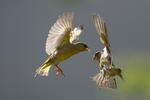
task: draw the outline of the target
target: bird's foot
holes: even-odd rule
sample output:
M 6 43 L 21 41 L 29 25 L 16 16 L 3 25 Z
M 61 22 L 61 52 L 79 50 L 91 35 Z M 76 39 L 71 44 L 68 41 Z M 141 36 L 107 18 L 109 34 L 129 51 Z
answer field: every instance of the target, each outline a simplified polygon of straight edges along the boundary
M 54 69 L 56 72 L 56 76 L 60 75 L 58 74 L 61 73 L 65 78 L 65 76 L 61 68 L 57 67 Z

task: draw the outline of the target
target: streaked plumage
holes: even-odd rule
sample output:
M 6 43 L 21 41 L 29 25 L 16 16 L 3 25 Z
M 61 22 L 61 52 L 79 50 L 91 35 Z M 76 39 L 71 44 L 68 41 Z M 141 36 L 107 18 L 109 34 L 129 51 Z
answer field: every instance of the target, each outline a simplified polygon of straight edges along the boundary
M 95 81 L 99 86 L 99 88 L 103 87 L 112 88 L 117 88 L 117 86 L 115 76 L 118 75 L 122 80 L 123 78 L 121 74 L 121 70 L 120 68 L 116 68 L 113 63 L 112 58 L 112 57 L 109 41 L 108 37 L 107 32 L 106 26 L 103 19 L 97 14 L 96 14 L 94 15 L 93 16 L 93 22 L 96 28 L 96 29 L 100 36 L 100 40 L 104 45 L 105 46 L 103 50 L 104 51 L 97 51 L 94 55 L 93 60 L 95 60 L 99 62 L 100 71 L 97 75 L 92 78 L 94 82 Z
M 46 41 L 46 48 L 45 46 L 46 52 L 47 54 L 51 56 L 42 64 L 42 66 L 37 69 L 36 72 L 35 77 L 38 74 L 42 76 L 48 76 L 49 68 L 50 70 L 51 66 L 56 66 L 55 70 L 57 71 L 56 74 L 57 75 L 58 75 L 60 71 L 64 76 L 63 72 L 58 66 L 59 63 L 78 53 L 85 51 L 88 51 L 89 49 L 87 45 L 83 43 L 74 43 L 74 41 L 79 39 L 79 35 L 82 33 L 83 27 L 81 24 L 80 26 L 74 29 L 77 29 L 72 31 L 72 27 L 73 23 L 74 13 L 64 13 L 60 16 L 59 16 L 56 22 L 51 28 L 49 32 L 48 37 Z

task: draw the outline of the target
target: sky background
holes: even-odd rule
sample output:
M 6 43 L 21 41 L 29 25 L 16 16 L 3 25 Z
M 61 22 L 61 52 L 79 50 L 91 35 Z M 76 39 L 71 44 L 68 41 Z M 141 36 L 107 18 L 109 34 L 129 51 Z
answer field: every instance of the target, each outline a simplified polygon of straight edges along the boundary
M 139 72 L 141 72 L 141 69 L 147 69 L 150 65 L 149 60 L 150 56 L 150 24 L 150 0 L 0 0 L 0 46 L 1 44 L 0 53 L 0 64 L 1 68 L 0 73 L 0 99 L 3 100 L 68 100 L 104 100 L 108 99 L 115 100 L 124 100 L 143 99 L 148 100 L 150 97 L 150 85 L 144 87 L 139 88 L 133 84 L 128 86 L 128 78 L 122 81 L 117 77 L 118 88 L 117 90 L 107 89 L 103 89 L 99 90 L 95 83 L 91 81 L 90 77 L 96 75 L 99 71 L 98 67 L 98 63 L 92 61 L 93 54 L 98 50 L 103 50 L 103 45 L 99 41 L 99 37 L 93 24 L 91 15 L 98 12 L 105 21 L 107 26 L 109 39 L 114 59 L 114 63 L 123 70 L 123 73 L 125 77 L 130 74 L 131 81 L 138 77 L 136 75 L 135 73 L 135 77 L 131 77 L 138 67 L 132 67 L 140 65 L 144 68 L 139 67 Z M 65 12 L 72 12 L 72 10 L 75 14 L 74 23 L 74 28 L 80 24 L 84 24 L 84 29 L 83 33 L 80 37 L 80 41 L 88 44 L 91 51 L 90 53 L 85 52 L 75 55 L 69 59 L 61 63 L 60 66 L 63 70 L 66 76 L 65 78 L 60 76 L 56 77 L 55 72 L 52 67 L 48 77 L 42 77 L 38 76 L 34 78 L 35 71 L 48 57 L 45 51 L 45 42 L 50 28 L 56 21 L 58 16 Z M 135 91 L 141 91 L 140 88 L 144 89 L 141 96 L 140 95 L 136 96 L 137 94 L 141 94 L 141 92 L 135 93 Z M 147 80 L 142 81 L 142 83 L 147 83 Z M 128 71 L 131 65 L 132 70 Z M 144 70 L 142 76 L 147 71 Z M 148 74 L 145 79 L 150 75 Z M 141 76 L 141 73 L 137 74 Z M 135 90 L 133 91 L 127 91 L 129 90 Z

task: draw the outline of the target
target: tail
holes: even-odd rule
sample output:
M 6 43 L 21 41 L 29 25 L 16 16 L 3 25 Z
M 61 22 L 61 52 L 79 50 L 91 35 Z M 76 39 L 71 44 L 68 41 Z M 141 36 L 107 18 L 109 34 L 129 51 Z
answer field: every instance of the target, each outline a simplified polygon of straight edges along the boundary
M 105 78 L 103 84 L 104 87 L 109 88 L 113 88 L 113 89 L 117 88 L 116 79 L 113 77 L 108 77 L 110 78 Z
M 92 80 L 98 84 L 100 89 L 102 87 L 109 88 L 113 88 L 113 89 L 117 88 L 116 79 L 113 77 L 104 77 L 103 73 L 101 72 L 99 73 L 93 77 L 92 76 Z
M 51 65 L 49 64 L 45 64 L 43 65 L 37 69 L 34 77 L 38 76 L 36 75 L 38 74 L 42 76 L 48 76 L 49 70 L 51 67 Z
M 99 73 L 93 77 L 92 78 L 93 81 L 97 83 L 95 84 L 99 84 L 101 81 L 102 79 L 103 81 L 103 76 L 101 72 Z

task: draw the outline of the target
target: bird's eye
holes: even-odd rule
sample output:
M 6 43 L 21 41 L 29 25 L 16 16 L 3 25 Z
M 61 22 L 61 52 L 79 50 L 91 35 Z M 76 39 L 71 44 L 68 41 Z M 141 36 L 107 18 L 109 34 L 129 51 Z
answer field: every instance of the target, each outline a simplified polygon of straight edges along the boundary
M 88 48 L 86 47 L 88 46 L 84 45 L 85 48 Z

